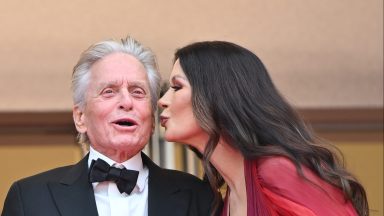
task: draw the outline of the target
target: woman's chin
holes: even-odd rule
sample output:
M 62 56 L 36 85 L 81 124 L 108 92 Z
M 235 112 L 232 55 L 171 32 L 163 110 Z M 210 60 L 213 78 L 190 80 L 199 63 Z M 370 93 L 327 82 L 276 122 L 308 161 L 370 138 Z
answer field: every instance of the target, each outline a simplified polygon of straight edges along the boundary
M 180 142 L 176 139 L 174 139 L 176 138 L 171 135 L 167 135 L 167 132 L 164 136 L 164 139 L 168 142 Z

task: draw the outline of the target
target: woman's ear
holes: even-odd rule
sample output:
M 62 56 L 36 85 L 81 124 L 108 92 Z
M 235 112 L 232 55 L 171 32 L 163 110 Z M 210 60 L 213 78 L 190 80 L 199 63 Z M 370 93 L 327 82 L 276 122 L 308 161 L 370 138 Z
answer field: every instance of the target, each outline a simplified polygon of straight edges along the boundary
M 73 107 L 73 118 L 76 128 L 79 133 L 85 133 L 87 130 L 87 128 L 84 121 L 85 117 L 83 112 L 81 108 L 77 105 Z

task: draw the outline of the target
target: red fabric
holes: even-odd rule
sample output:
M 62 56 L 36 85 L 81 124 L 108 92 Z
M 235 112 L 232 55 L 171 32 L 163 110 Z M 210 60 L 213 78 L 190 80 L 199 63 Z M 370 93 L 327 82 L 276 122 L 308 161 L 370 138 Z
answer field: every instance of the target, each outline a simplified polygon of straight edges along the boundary
M 290 160 L 284 157 L 278 157 L 268 157 L 255 161 L 245 161 L 245 172 L 247 195 L 247 215 L 250 216 L 358 216 L 351 202 L 345 200 L 342 191 L 326 182 L 313 173 L 310 169 L 303 167 L 303 173 L 311 182 L 304 179 L 297 174 L 296 168 Z M 228 209 L 228 201 L 226 197 L 222 216 L 226 216 Z

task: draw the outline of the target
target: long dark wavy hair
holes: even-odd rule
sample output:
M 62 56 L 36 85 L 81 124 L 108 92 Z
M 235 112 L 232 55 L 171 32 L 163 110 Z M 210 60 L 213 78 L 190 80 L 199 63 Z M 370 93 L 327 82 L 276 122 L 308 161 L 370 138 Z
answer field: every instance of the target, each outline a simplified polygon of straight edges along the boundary
M 284 156 L 290 159 L 296 166 L 298 172 L 303 178 L 302 166 L 308 167 L 322 179 L 342 190 L 346 199 L 351 201 L 360 216 L 369 215 L 368 204 L 365 191 L 361 184 L 346 170 L 339 156 L 333 150 L 333 146 L 323 143 L 313 135 L 293 108 L 285 100 L 280 94 L 274 85 L 265 67 L 259 58 L 252 52 L 238 45 L 229 42 L 219 41 L 205 41 L 191 44 L 176 51 L 174 61 L 178 60 L 192 88 L 192 105 L 194 114 L 202 128 L 208 133 L 210 137 L 203 155 L 203 165 L 207 176 L 212 188 L 217 191 L 223 179 L 209 161 L 211 156 L 221 136 L 230 145 L 241 152 L 246 159 L 253 160 L 265 156 Z M 220 198 L 218 194 L 213 209 L 217 210 Z

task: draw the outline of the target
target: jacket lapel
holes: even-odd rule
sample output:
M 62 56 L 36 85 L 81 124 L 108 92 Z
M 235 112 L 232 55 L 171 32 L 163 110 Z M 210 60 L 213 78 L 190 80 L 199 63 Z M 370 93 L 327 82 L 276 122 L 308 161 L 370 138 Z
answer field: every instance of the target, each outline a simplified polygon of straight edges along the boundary
M 48 183 L 48 186 L 51 191 L 52 195 L 57 206 L 62 216 L 71 216 L 98 215 L 97 210 L 92 184 L 88 183 L 88 167 L 87 163 L 88 159 L 88 155 L 78 163 L 71 168 L 60 182 L 52 182 Z
M 169 173 L 165 171 L 154 163 L 142 152 L 143 163 L 148 167 L 149 171 L 149 180 L 148 184 L 149 188 L 148 197 L 148 216 L 169 215 L 179 215 L 177 216 L 187 215 L 189 208 L 192 193 L 188 190 L 183 189 L 178 186 L 177 182 L 173 182 L 171 178 L 167 178 Z
M 98 216 L 92 184 L 88 182 L 88 167 L 87 163 L 88 159 L 88 155 L 67 171 L 67 173 L 60 182 L 53 182 L 47 183 L 59 211 L 62 216 Z M 172 176 L 154 163 L 142 152 L 143 163 L 149 168 L 148 197 L 148 216 L 169 215 L 187 215 L 190 207 L 190 201 L 193 199 L 190 190 L 180 188 L 176 182 L 172 181 Z

